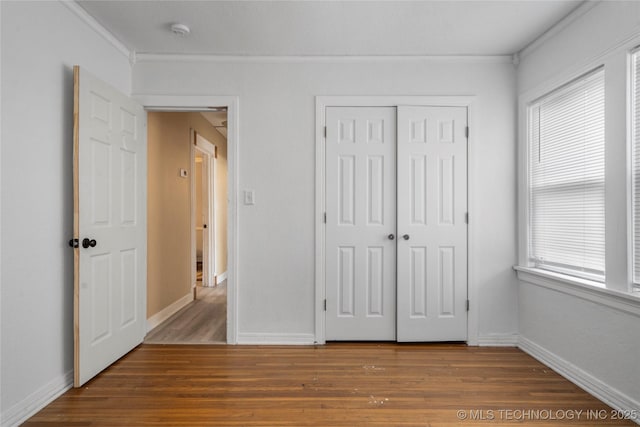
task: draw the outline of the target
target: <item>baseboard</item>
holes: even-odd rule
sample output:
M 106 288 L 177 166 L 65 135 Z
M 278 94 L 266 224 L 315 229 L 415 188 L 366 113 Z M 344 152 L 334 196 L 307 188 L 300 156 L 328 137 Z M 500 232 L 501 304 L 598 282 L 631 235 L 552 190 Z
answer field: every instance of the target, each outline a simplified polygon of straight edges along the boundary
M 238 333 L 237 344 L 242 345 L 249 345 L 253 344 L 264 345 L 313 345 L 315 342 L 315 336 L 312 334 L 286 334 L 264 333 Z
M 517 347 L 519 342 L 519 338 L 518 334 L 490 334 L 488 335 L 484 335 L 478 336 L 477 341 L 477 346 L 484 346 L 507 347 Z
M 24 399 L 2 413 L 0 424 L 4 427 L 11 427 L 18 426 L 28 419 L 72 387 L 73 383 L 73 371 L 69 371 L 48 383 Z
M 217 279 L 216 284 L 220 284 L 221 283 L 225 280 L 226 280 L 228 275 L 226 270 L 225 272 L 220 274 L 221 275 L 217 275 Z
M 163 322 L 174 314 L 192 301 L 193 301 L 193 293 L 191 290 L 190 292 L 174 302 L 159 312 L 147 319 L 147 333 Z
M 577 367 L 569 362 L 530 340 L 520 335 L 518 347 L 556 372 L 613 408 L 620 411 L 627 411 L 631 413 L 637 413 L 640 409 L 640 402 L 609 386 L 585 371 Z M 640 424 L 640 417 L 636 417 L 633 421 Z

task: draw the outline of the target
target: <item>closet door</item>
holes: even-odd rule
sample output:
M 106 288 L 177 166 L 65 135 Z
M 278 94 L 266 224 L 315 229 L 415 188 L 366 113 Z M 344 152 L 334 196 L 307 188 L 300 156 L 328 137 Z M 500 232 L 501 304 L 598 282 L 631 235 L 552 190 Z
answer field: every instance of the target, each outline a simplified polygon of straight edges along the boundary
M 463 107 L 402 107 L 398 108 L 398 212 L 397 341 L 454 341 L 467 339 L 467 226 L 466 222 L 467 204 L 467 110 Z
M 395 107 L 329 107 L 326 111 L 327 136 L 326 145 L 326 340 L 396 340 L 396 180 L 396 111 Z

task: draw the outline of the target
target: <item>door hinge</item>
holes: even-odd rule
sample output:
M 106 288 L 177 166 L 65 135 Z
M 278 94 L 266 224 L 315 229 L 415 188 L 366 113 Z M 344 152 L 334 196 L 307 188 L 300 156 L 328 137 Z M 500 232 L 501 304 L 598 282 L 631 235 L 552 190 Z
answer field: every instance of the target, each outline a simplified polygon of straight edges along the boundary
M 324 212 L 323 219 L 323 220 L 326 225 L 327 221 L 327 217 L 326 212 Z
M 466 213 L 465 214 L 465 223 L 468 224 L 469 222 L 469 216 L 468 212 Z
M 324 299 L 324 305 L 323 303 L 324 309 L 325 313 L 327 310 L 327 301 L 328 300 Z
M 467 139 L 469 136 L 469 127 L 467 126 L 465 130 L 465 135 Z
M 324 137 L 326 140 L 327 136 L 327 128 L 328 127 L 324 126 Z
M 470 303 L 468 299 L 466 301 L 466 311 L 468 312 L 470 307 Z

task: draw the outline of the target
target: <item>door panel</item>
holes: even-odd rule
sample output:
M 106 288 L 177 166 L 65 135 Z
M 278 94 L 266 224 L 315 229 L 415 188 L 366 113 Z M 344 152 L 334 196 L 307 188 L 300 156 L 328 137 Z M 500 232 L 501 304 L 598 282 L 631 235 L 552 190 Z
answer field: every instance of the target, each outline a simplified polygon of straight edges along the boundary
M 467 112 L 465 107 L 402 107 L 398 108 L 398 259 L 397 268 L 398 306 L 397 319 L 398 341 L 450 341 L 467 339 L 467 225 L 465 219 L 467 208 L 467 140 L 466 136 Z
M 327 109 L 326 181 L 327 195 L 326 260 L 327 279 L 326 284 L 327 309 L 326 316 L 326 340 L 395 340 L 396 293 L 395 282 L 395 240 L 389 240 L 389 235 L 395 236 L 396 221 L 395 214 L 395 151 L 396 141 L 395 108 L 391 107 L 361 108 L 343 107 L 331 107 Z
M 140 105 L 78 67 L 74 67 L 74 237 L 79 239 L 79 248 L 75 249 L 74 300 L 74 386 L 79 387 L 141 342 L 145 336 L 146 315 L 146 114 Z
M 215 264 L 215 222 L 215 156 L 216 150 L 214 145 L 200 134 L 195 133 L 195 138 L 196 152 L 202 157 L 202 169 L 200 187 L 200 193 L 195 196 L 199 197 L 201 202 L 200 223 L 203 224 L 202 236 L 203 240 L 202 251 L 203 271 L 202 284 L 207 287 L 216 285 L 215 279 L 217 272 Z

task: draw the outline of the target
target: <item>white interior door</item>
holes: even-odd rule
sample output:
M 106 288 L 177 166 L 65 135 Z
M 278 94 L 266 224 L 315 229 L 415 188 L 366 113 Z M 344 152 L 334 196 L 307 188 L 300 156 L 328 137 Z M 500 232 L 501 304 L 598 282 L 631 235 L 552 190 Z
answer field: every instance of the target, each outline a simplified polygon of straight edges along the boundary
M 398 285 L 398 311 L 397 318 L 398 341 L 450 341 L 467 339 L 467 226 L 466 222 L 467 204 L 467 111 L 465 107 L 402 107 L 398 108 Z
M 146 114 L 142 107 L 123 94 L 76 66 L 74 70 L 74 233 L 78 246 L 75 250 L 74 300 L 74 386 L 79 387 L 144 340 L 146 321 Z
M 325 323 L 327 340 L 457 341 L 467 339 L 467 107 L 401 107 L 396 108 L 348 107 L 329 107 L 326 111 L 326 304 Z
M 326 110 L 327 137 L 326 142 L 326 215 L 326 340 L 396 340 L 396 293 L 395 282 L 396 244 L 394 239 L 396 231 L 395 191 L 396 110 L 392 107 L 358 108 L 346 107 L 331 107 Z
M 202 156 L 201 194 L 197 195 L 201 198 L 201 221 L 202 225 L 203 249 L 202 255 L 203 259 L 203 286 L 215 286 L 216 282 L 215 278 L 216 274 L 215 257 L 215 193 L 214 179 L 215 173 L 215 146 L 200 134 L 196 133 L 196 148 Z

